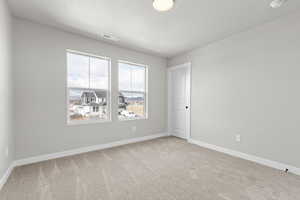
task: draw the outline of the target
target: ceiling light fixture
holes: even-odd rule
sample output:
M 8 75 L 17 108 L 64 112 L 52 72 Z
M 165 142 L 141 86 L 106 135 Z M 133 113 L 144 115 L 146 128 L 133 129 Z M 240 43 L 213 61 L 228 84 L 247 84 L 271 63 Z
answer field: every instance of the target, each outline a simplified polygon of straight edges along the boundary
M 174 0 L 153 0 L 153 6 L 156 10 L 161 12 L 166 11 L 167 11 L 173 8 L 174 4 Z
M 278 8 L 282 6 L 287 0 L 273 0 L 270 4 L 271 7 L 274 8 Z

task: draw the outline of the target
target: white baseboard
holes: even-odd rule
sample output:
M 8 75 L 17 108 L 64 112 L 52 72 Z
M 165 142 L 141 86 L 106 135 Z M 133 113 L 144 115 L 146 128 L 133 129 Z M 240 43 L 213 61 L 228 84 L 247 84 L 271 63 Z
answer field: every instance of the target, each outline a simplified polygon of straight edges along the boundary
M 6 171 L 0 180 L 0 191 L 4 185 L 7 181 L 14 168 L 14 164 L 12 163 Z
M 58 158 L 75 155 L 88 152 L 100 150 L 114 147 L 128 144 L 140 142 L 154 139 L 162 137 L 169 136 L 169 133 L 159 133 L 161 134 L 156 134 L 142 137 L 123 140 L 106 144 L 103 144 L 86 147 L 81 148 L 67 151 L 44 155 L 27 158 L 14 161 L 0 180 L 0 191 L 6 182 L 14 168 L 15 167 L 39 162 Z M 262 158 L 244 153 L 228 149 L 214 145 L 198 141 L 193 139 L 189 139 L 188 141 L 193 144 L 199 145 L 199 146 L 210 149 L 237 157 L 247 160 L 251 161 L 267 166 L 277 169 L 282 170 L 289 169 L 289 172 L 300 175 L 300 168 Z
M 299 168 L 289 165 L 274 161 L 263 158 L 248 154 L 233 150 L 224 148 L 222 147 L 211 144 L 210 144 L 192 139 L 189 139 L 188 142 L 206 148 L 213 150 L 230 155 L 236 157 L 240 158 L 254 162 L 273 168 L 277 169 L 282 170 L 288 169 L 289 171 L 290 172 L 295 174 L 300 175 L 300 168 Z
M 123 140 L 110 143 L 97 145 L 86 147 L 70 150 L 56 153 L 43 155 L 17 160 L 14 161 L 7 170 L 3 176 L 0 180 L 0 191 L 4 185 L 7 181 L 10 175 L 14 168 L 15 167 L 39 162 L 58 158 L 75 155 L 88 152 L 100 150 L 119 146 L 134 143 L 150 140 L 158 138 L 163 137 L 169 136 L 169 133 L 159 133 L 161 134 L 156 134 L 142 137 Z
M 97 145 L 70 150 L 51 154 L 42 155 L 23 159 L 17 160 L 14 162 L 14 166 L 20 166 L 39 162 L 58 158 L 75 155 L 88 152 L 100 150 L 110 148 L 127 144 L 135 143 L 154 139 L 167 136 L 170 134 L 166 133 L 159 133 L 161 134 L 157 134 L 136 138 L 128 139 L 114 142 L 110 143 Z

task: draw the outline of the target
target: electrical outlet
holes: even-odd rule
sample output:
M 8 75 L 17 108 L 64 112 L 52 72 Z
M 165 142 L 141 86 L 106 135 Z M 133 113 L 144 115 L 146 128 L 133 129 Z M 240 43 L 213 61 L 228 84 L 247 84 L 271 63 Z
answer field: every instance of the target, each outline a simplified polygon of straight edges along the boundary
M 137 129 L 137 127 L 136 126 L 132 126 L 132 132 L 134 132 L 135 133 Z
M 241 135 L 238 134 L 238 136 L 237 134 L 235 138 L 236 142 L 240 142 L 241 140 Z

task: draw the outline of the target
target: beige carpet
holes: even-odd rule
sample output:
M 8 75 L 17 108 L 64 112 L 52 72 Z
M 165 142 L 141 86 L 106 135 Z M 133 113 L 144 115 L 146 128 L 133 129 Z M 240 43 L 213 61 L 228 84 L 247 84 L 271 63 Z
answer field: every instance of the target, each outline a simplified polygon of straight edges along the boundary
M 300 176 L 289 174 L 253 163 L 199 147 L 173 137 L 168 137 L 150 141 L 94 152 L 39 163 L 16 168 L 0 193 L 0 200 L 128 200 L 225 200 L 300 200 Z

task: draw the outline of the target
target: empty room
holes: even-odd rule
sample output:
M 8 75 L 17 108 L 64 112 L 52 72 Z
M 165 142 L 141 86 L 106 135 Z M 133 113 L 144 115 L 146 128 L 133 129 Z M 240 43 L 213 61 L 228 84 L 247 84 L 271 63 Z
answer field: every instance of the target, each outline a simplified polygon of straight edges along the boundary
M 0 200 L 300 200 L 300 1 L 299 0 L 88 0 L 0 0 Z

